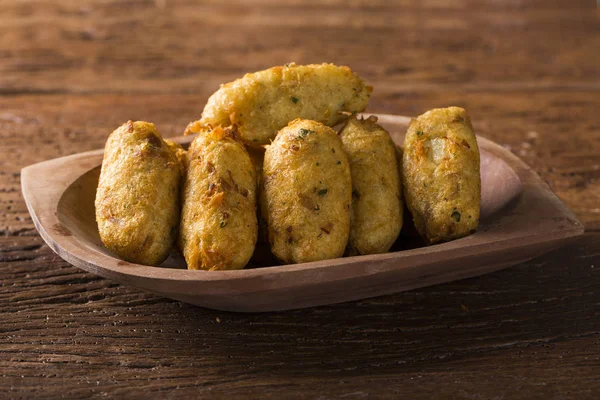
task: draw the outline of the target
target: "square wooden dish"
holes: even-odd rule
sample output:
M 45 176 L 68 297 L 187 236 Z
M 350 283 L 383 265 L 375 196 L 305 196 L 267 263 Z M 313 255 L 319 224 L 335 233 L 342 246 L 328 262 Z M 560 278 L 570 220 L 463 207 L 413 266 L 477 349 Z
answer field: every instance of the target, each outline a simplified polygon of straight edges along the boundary
M 388 294 L 484 274 L 523 262 L 566 243 L 582 233 L 584 228 L 567 207 L 530 168 L 504 148 L 482 137 L 478 137 L 481 154 L 482 186 L 482 215 L 479 230 L 473 235 L 447 243 L 374 255 L 350 257 L 300 264 L 268 266 L 268 249 L 258 246 L 253 266 L 263 267 L 232 271 L 189 271 L 175 253 L 159 268 L 129 263 L 117 258 L 102 246 L 95 221 L 94 200 L 104 150 L 81 153 L 36 164 L 24 168 L 21 175 L 23 195 L 37 230 L 49 246 L 66 261 L 86 271 L 169 298 L 214 309 L 249 312 L 293 309 L 341 302 Z M 396 144 L 401 144 L 410 118 L 401 116 L 379 115 L 379 122 L 389 130 Z M 190 143 L 190 136 L 174 139 L 183 144 Z M 392 250 L 403 248 L 401 236 Z

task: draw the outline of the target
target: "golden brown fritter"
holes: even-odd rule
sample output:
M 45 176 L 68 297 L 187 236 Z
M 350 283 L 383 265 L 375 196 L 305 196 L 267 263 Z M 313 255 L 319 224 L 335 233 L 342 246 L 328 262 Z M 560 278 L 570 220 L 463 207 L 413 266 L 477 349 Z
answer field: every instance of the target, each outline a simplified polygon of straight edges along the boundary
M 187 263 L 189 269 L 217 270 L 240 269 L 246 265 L 253 253 L 257 238 L 256 195 L 256 178 L 254 168 L 247 152 L 242 144 L 236 140 L 233 131 L 217 128 L 201 132 L 191 145 L 188 152 L 189 163 L 183 191 L 183 205 L 179 240 L 179 244 Z
M 346 118 L 345 114 L 363 111 L 367 106 L 372 88 L 368 86 L 348 67 L 329 64 L 297 65 L 292 63 L 245 75 L 241 78 L 221 86 L 209 99 L 203 111 L 201 120 L 191 124 L 186 133 L 198 132 L 202 126 L 234 126 L 245 144 L 256 146 L 269 144 L 276 134 L 291 121 L 297 118 L 313 120 L 332 126 Z
M 95 201 L 96 215 L 100 237 L 105 246 L 125 260 L 136 263 L 150 265 L 158 265 L 168 256 L 177 234 L 179 220 L 180 166 L 175 154 L 163 140 L 152 123 L 140 121 L 134 122 L 128 121 L 109 136 L 106 144 L 99 183 Z
M 299 263 L 341 257 L 347 244 L 350 224 L 351 184 L 350 166 L 341 142 L 335 131 L 319 122 L 297 119 L 281 130 L 272 144 L 268 146 L 265 154 L 261 200 L 262 216 L 267 220 L 269 240 L 273 254 L 285 263 Z
M 373 116 L 365 120 L 352 117 L 343 128 L 340 133 L 344 149 L 349 159 L 352 178 L 352 215 L 348 251 L 350 255 L 382 253 L 389 250 L 398 236 L 402 226 L 402 208 L 400 176 L 395 145 L 387 131 L 377 124 L 377 118 Z
M 469 117 L 464 109 L 457 107 L 451 107 L 440 109 L 433 109 L 412 120 L 405 137 L 402 167 L 402 179 L 406 204 L 412 215 L 416 227 L 422 237 L 430 244 L 462 237 L 474 232 L 478 226 L 480 211 L 480 157 L 477 143 Z

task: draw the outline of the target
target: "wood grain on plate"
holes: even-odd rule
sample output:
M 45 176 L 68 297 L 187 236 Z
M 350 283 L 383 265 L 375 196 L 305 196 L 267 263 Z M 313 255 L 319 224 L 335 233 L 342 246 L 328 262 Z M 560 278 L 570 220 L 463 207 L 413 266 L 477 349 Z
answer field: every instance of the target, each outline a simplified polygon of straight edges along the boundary
M 478 138 L 482 162 L 482 218 L 478 232 L 465 238 L 438 245 L 400 251 L 396 248 L 385 254 L 351 257 L 292 265 L 285 265 L 235 271 L 191 271 L 184 269 L 144 266 L 123 261 L 108 252 L 100 241 L 93 207 L 103 150 L 90 152 L 48 161 L 25 168 L 22 173 L 23 194 L 36 226 L 46 242 L 65 260 L 90 272 L 185 302 L 212 308 L 231 311 L 269 311 L 293 309 L 360 299 L 456 280 L 498 270 L 525 261 L 552 249 L 583 233 L 583 227 L 571 212 L 528 167 L 506 150 L 483 138 Z M 410 117 L 383 115 L 378 120 L 391 133 L 396 144 L 400 145 Z M 514 204 L 505 207 L 512 199 Z M 172 259 L 164 264 L 174 264 Z
M 600 326 L 600 126 L 598 122 L 598 63 L 600 39 L 597 8 L 593 1 L 528 0 L 520 1 L 316 1 L 234 0 L 229 2 L 58 0 L 40 0 L 33 2 L 0 1 L 0 177 L 0 392 L 12 398 L 150 397 L 190 398 L 200 396 L 282 398 L 520 398 L 524 399 L 597 398 Z M 287 62 L 308 63 L 326 60 L 351 66 L 376 88 L 369 109 L 391 114 L 418 115 L 430 108 L 457 105 L 468 109 L 477 133 L 509 149 L 540 175 L 586 226 L 586 234 L 573 244 L 508 269 L 474 278 L 367 300 L 280 313 L 232 314 L 181 304 L 83 271 L 58 258 L 38 235 L 21 195 L 20 170 L 30 164 L 103 147 L 108 133 L 128 119 L 154 120 L 163 136 L 179 136 L 189 121 L 196 119 L 206 100 L 219 84 L 249 71 Z

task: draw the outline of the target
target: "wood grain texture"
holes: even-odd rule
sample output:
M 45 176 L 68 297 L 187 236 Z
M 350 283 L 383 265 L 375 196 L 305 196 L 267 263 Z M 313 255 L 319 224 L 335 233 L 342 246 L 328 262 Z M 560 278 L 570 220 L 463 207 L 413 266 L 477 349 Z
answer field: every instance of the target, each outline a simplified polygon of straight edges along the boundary
M 596 398 L 600 390 L 600 124 L 598 120 L 600 24 L 593 2 L 532 0 L 515 2 L 477 1 L 302 1 L 278 2 L 273 0 L 220 2 L 148 1 L 36 1 L 0 2 L 0 205 L 0 398 L 149 397 L 225 396 L 275 398 L 524 398 L 529 399 Z M 329 61 L 352 66 L 375 88 L 370 110 L 385 113 L 415 115 L 435 106 L 459 105 L 468 109 L 478 133 L 510 148 L 544 178 L 586 226 L 587 234 L 573 245 L 516 267 L 482 277 L 370 300 L 290 312 L 250 315 L 216 312 L 166 300 L 82 272 L 56 257 L 36 233 L 20 193 L 20 168 L 34 162 L 102 147 L 108 133 L 127 119 L 152 119 L 164 136 L 179 136 L 188 122 L 197 118 L 206 99 L 218 84 L 252 70 L 294 60 L 299 63 Z

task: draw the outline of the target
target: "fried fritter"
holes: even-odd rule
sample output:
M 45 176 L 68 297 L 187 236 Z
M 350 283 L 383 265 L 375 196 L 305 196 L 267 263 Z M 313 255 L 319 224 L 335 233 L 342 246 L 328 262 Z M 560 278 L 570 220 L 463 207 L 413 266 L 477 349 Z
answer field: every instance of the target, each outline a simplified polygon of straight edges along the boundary
M 254 167 L 242 143 L 237 140 L 233 131 L 218 127 L 200 133 L 190 146 L 187 157 L 189 162 L 183 192 L 183 205 L 179 240 L 179 244 L 187 263 L 189 269 L 218 270 L 241 269 L 247 264 L 254 251 L 257 238 L 256 195 L 256 179 Z
M 389 250 L 398 236 L 402 226 L 402 208 L 400 176 L 395 145 L 387 131 L 377 124 L 377 118 L 372 116 L 365 120 L 352 117 L 343 128 L 340 133 L 344 149 L 349 159 L 352 178 L 352 202 L 351 227 L 348 248 L 349 255 L 383 253 Z
M 148 265 L 158 265 L 168 256 L 177 235 L 180 211 L 179 202 L 181 172 L 178 160 L 174 152 L 163 140 L 152 123 L 140 121 L 128 121 L 109 136 L 106 144 L 99 183 L 95 199 L 96 215 L 100 237 L 105 246 L 126 261 Z
M 202 126 L 234 126 L 245 143 L 252 146 L 269 144 L 279 130 L 283 128 L 291 121 L 297 118 L 313 120 L 332 126 L 346 119 L 346 114 L 363 111 L 367 106 L 372 88 L 365 85 L 361 78 L 347 67 L 330 64 L 296 65 L 292 63 L 245 75 L 245 77 L 223 85 L 209 99 L 203 111 L 201 120 L 191 124 L 186 133 L 198 132 Z
M 347 244 L 350 226 L 351 184 L 350 166 L 340 140 L 335 131 L 319 122 L 297 119 L 281 130 L 272 144 L 268 146 L 265 154 L 261 200 L 262 216 L 267 220 L 269 240 L 273 254 L 282 261 L 288 263 L 299 263 L 341 257 Z
M 430 244 L 459 238 L 474 232 L 478 226 L 480 211 L 481 186 L 480 179 L 480 158 L 478 146 L 469 117 L 464 109 L 456 107 L 431 110 L 411 121 L 405 138 L 402 167 L 402 177 L 405 200 L 419 234 Z

